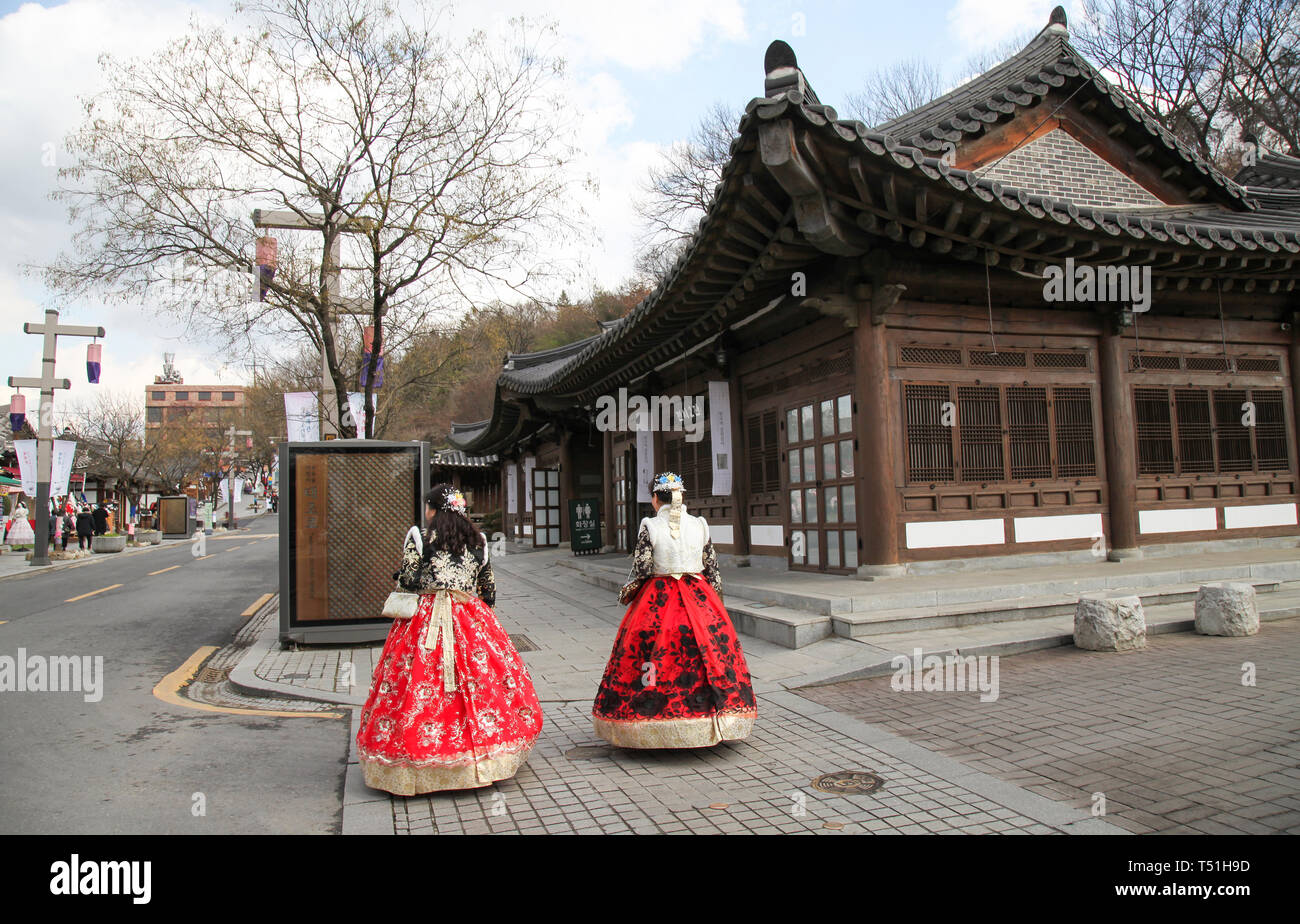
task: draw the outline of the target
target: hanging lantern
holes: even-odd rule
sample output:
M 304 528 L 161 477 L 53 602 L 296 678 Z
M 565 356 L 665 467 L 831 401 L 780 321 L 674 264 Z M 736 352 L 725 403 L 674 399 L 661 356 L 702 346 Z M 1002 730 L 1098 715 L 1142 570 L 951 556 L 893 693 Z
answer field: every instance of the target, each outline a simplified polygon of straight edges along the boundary
M 98 384 L 100 380 L 102 352 L 102 346 L 96 342 L 87 346 L 87 353 L 86 364 L 88 381 L 92 384 Z
M 16 435 L 21 431 L 25 422 L 25 397 L 19 393 L 12 396 L 9 408 L 9 413 L 11 428 L 12 432 Z
M 265 297 L 276 271 L 278 246 L 277 240 L 270 236 L 264 236 L 257 239 L 256 244 L 256 257 L 255 261 L 259 275 L 259 301 L 265 301 Z
M 360 375 L 360 384 L 363 388 L 367 385 L 369 368 L 373 351 L 374 331 L 374 326 L 368 326 L 364 328 L 363 341 L 363 354 Z M 383 358 L 382 349 L 375 363 L 375 371 L 373 383 L 374 390 L 383 386 Z

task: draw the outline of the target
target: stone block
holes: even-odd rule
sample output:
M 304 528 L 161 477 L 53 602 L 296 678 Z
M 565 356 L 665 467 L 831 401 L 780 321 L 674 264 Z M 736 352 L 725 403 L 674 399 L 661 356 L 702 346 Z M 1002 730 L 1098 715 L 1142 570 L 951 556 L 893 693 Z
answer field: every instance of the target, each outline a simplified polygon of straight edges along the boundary
M 1195 630 L 1198 634 L 1220 636 L 1247 636 L 1256 634 L 1259 630 L 1259 617 L 1255 588 L 1252 584 L 1232 582 L 1213 582 L 1199 586 L 1194 605 Z
M 1095 593 L 1082 595 L 1076 603 L 1074 622 L 1074 643 L 1080 649 L 1100 651 L 1121 651 L 1145 648 L 1146 644 L 1146 622 L 1141 600 L 1137 595 Z

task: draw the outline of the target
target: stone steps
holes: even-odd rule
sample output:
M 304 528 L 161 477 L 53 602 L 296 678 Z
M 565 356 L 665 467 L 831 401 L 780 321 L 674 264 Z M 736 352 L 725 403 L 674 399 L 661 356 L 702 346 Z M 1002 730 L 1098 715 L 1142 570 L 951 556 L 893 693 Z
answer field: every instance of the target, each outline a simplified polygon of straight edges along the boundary
M 840 614 L 831 617 L 835 634 L 847 638 L 862 638 L 905 631 L 960 627 L 995 622 L 1030 620 L 1058 616 L 1073 616 L 1076 602 L 1083 591 L 1032 597 L 1007 598 L 941 606 L 886 609 L 873 612 Z M 1144 608 L 1194 601 L 1198 587 L 1200 583 L 1185 583 L 1134 588 L 1133 592 L 1141 598 Z M 1277 580 L 1243 580 L 1254 586 L 1259 595 L 1275 592 L 1281 585 Z
M 1186 568 L 1167 562 L 1152 563 L 1153 570 L 1116 573 L 1102 568 L 1076 578 L 1006 581 L 1001 573 L 966 576 L 966 581 L 900 579 L 895 591 L 885 582 L 872 583 L 871 592 L 845 593 L 860 585 L 847 579 L 819 578 L 826 589 L 812 589 L 807 575 L 793 575 L 787 583 L 779 575 L 756 581 L 724 576 L 724 602 L 738 632 L 789 648 L 800 648 L 834 635 L 889 647 L 888 638 L 906 633 L 946 630 L 960 636 L 963 629 L 1007 623 L 1017 627 L 1010 633 L 1032 648 L 1067 643 L 1072 639 L 1074 605 L 1081 594 L 1103 590 L 1136 593 L 1158 618 L 1153 624 L 1163 625 L 1163 607 L 1185 605 L 1187 612 L 1176 617 L 1191 624 L 1191 605 L 1200 583 L 1229 580 L 1253 584 L 1260 597 L 1261 620 L 1267 599 L 1290 581 L 1300 582 L 1300 560 L 1272 560 Z M 626 565 L 574 558 L 558 562 L 576 571 L 586 582 L 617 592 L 626 577 Z M 1048 620 L 1063 619 L 1065 642 L 1061 642 L 1062 632 Z
M 1073 644 L 1073 613 L 1034 620 L 998 622 L 969 627 L 965 632 L 940 628 L 878 636 L 871 639 L 871 645 L 881 652 L 877 663 L 845 673 L 830 672 L 807 682 L 805 686 L 815 686 L 871 677 L 891 675 L 894 671 L 893 658 L 899 655 L 911 657 L 917 648 L 923 655 L 1004 656 Z M 1194 631 L 1194 600 L 1143 607 L 1148 636 Z M 1300 616 L 1300 587 L 1293 586 L 1260 596 L 1257 600 L 1261 624 Z

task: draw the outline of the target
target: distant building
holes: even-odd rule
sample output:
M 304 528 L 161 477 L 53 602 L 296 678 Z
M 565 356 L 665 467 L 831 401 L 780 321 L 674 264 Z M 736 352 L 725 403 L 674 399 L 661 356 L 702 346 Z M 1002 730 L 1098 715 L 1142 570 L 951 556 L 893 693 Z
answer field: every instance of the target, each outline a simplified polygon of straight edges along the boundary
M 167 423 L 191 418 L 198 413 L 198 421 L 213 427 L 228 425 L 232 422 L 233 412 L 242 412 L 245 405 L 245 387 L 236 385 L 187 385 L 179 372 L 173 364 L 174 354 L 165 354 L 163 373 L 156 376 L 154 384 L 145 389 L 146 430 L 155 430 Z

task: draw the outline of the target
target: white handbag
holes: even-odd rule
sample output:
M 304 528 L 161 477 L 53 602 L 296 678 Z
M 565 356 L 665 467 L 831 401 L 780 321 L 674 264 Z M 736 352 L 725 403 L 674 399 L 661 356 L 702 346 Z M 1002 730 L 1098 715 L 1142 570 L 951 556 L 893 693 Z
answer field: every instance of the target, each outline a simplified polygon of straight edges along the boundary
M 383 618 L 402 619 L 412 619 L 416 613 L 421 594 L 403 591 L 394 591 L 389 594 L 380 613 Z M 402 543 L 404 548 L 405 541 L 413 536 L 419 553 L 423 554 L 423 539 L 422 534 L 418 526 L 412 526 Z

